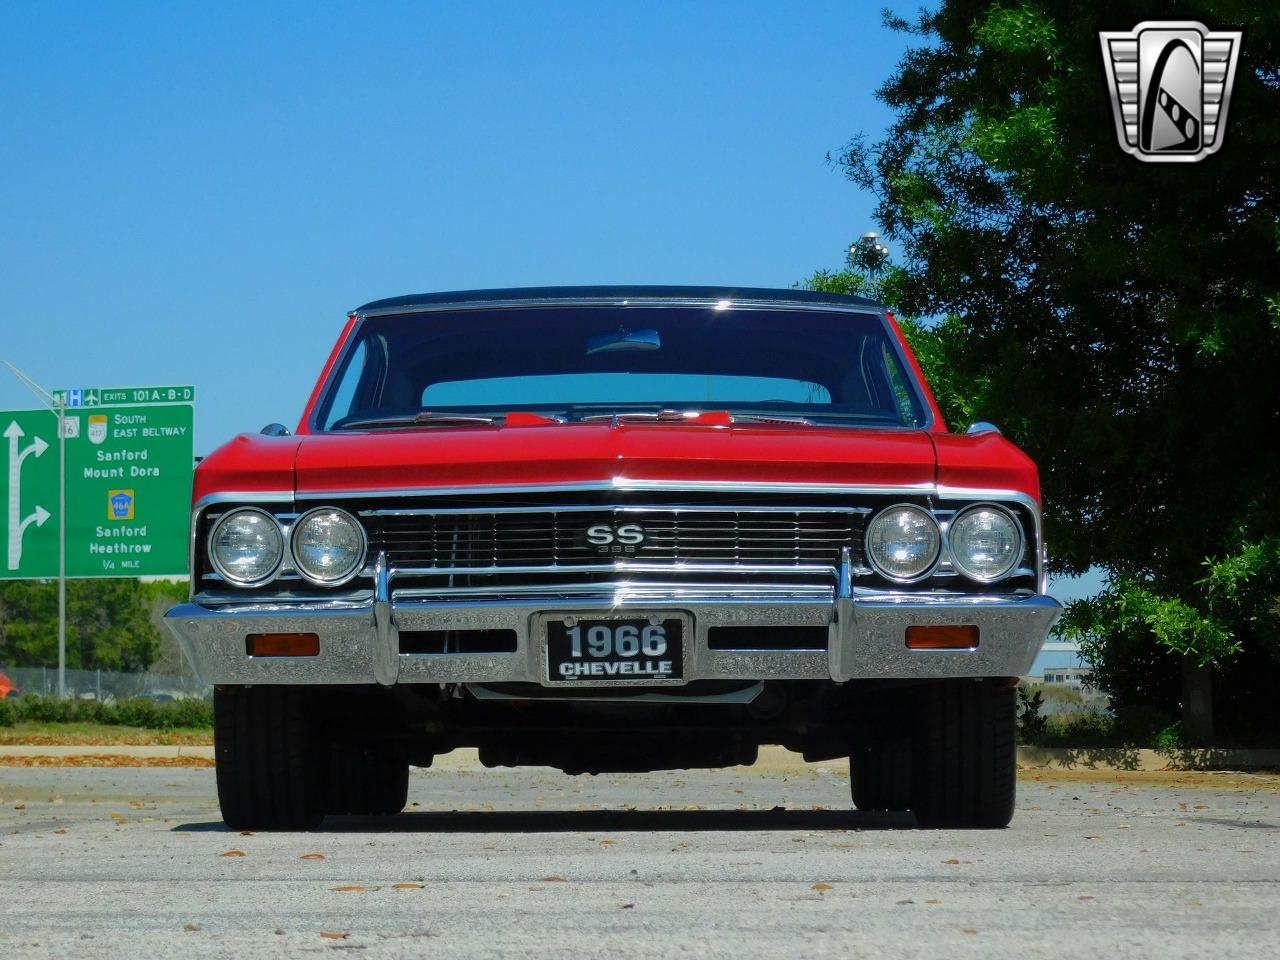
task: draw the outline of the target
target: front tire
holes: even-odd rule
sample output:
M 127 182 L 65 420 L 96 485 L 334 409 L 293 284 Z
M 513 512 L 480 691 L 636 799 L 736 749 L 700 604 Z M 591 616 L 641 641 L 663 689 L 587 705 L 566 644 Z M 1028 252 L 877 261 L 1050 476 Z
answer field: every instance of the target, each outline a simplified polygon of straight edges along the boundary
M 214 722 L 217 793 L 223 818 L 229 828 L 243 830 L 304 830 L 316 828 L 323 819 L 326 793 L 326 745 L 318 732 L 312 696 L 305 688 L 283 686 L 219 687 L 214 692 Z
M 872 741 L 855 747 L 850 757 L 850 781 L 852 798 L 856 810 L 872 812 L 898 812 L 908 810 L 911 804 L 911 753 L 909 739 Z
M 921 688 L 917 705 L 912 774 L 912 807 L 922 827 L 1004 828 L 1013 817 L 1016 789 L 1016 690 L 999 680 L 963 680 L 934 683 Z
M 350 744 L 334 744 L 332 752 L 327 812 L 331 814 L 345 814 L 365 816 L 391 816 L 402 812 L 407 802 L 409 764 L 402 752 L 386 745 L 358 743 Z

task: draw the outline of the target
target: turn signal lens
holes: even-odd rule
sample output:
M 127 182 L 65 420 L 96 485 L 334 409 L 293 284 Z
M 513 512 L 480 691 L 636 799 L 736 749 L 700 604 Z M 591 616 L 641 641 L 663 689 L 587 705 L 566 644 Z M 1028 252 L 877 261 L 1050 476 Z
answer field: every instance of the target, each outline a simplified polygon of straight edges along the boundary
M 934 625 L 932 626 L 909 626 L 906 630 L 906 645 L 908 649 L 925 650 L 968 650 L 977 649 L 979 642 L 979 628 L 975 625 Z
M 269 634 L 258 633 L 246 635 L 246 649 L 249 656 L 260 657 L 282 657 L 317 656 L 319 652 L 319 636 L 314 633 L 289 633 Z

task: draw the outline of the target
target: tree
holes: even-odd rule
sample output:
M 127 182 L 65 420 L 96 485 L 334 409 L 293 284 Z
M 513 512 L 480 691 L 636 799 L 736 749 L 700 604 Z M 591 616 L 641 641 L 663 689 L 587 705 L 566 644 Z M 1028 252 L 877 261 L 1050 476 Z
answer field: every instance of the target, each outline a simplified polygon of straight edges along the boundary
M 1110 575 L 1108 591 L 1096 601 L 1074 604 L 1063 628 L 1091 648 L 1119 700 L 1180 702 L 1191 733 L 1206 738 L 1207 672 L 1246 664 L 1279 677 L 1280 589 L 1272 563 L 1280 543 L 1280 404 L 1273 381 L 1280 364 L 1280 6 L 1204 1 L 1159 14 L 1246 30 L 1222 151 L 1198 164 L 1141 164 L 1117 149 L 1097 31 L 1128 28 L 1153 15 L 1149 3 L 947 0 L 912 23 L 889 17 L 888 24 L 919 39 L 877 94 L 897 115 L 886 137 L 876 144 L 857 137 L 837 160 L 855 183 L 877 194 L 877 221 L 902 255 L 878 280 L 884 299 L 908 315 L 942 319 L 922 340 L 926 363 L 948 371 L 943 399 L 950 417 L 997 421 L 1041 466 L 1053 568 L 1074 574 L 1100 564 Z M 1155 658 L 1182 682 L 1146 692 L 1118 680 L 1124 650 L 1134 663 Z
M 138 672 L 147 670 L 160 654 L 163 639 L 152 612 L 157 606 L 172 605 L 178 593 L 185 597 L 186 584 L 143 583 L 135 579 L 69 580 L 67 592 L 67 667 L 72 668 Z M 56 582 L 27 580 L 0 583 L 0 663 L 17 666 L 51 666 L 57 663 L 57 605 Z

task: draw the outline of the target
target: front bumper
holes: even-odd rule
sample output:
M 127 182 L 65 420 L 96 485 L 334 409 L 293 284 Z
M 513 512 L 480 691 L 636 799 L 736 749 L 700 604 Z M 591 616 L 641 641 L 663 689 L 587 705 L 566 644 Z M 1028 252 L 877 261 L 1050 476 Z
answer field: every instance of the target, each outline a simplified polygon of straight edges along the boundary
M 1015 677 L 1026 673 L 1062 607 L 1049 596 L 854 594 L 846 591 L 762 585 L 722 591 L 619 586 L 606 596 L 497 598 L 466 600 L 394 598 L 382 589 L 365 599 L 338 602 L 273 600 L 253 603 L 185 603 L 170 609 L 165 619 L 202 682 L 216 684 L 244 684 L 549 683 L 541 625 L 544 614 L 588 616 L 677 612 L 690 621 L 683 680 L 847 680 L 869 678 Z M 515 651 L 506 653 L 400 653 L 399 631 L 514 630 Z M 707 638 L 712 627 L 772 627 L 782 637 L 790 627 L 826 627 L 827 648 L 802 650 L 712 649 Z M 977 625 L 980 637 L 976 649 L 955 651 L 911 650 L 905 646 L 905 630 L 911 625 Z M 254 633 L 317 633 L 321 652 L 315 657 L 249 657 L 245 636 Z M 618 679 L 609 685 L 650 685 L 652 681 Z

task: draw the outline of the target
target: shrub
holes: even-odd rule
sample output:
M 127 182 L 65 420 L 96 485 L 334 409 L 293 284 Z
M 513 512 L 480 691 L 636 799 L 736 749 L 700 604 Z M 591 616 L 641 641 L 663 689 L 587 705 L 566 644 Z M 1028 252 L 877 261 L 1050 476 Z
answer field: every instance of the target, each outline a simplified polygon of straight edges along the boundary
M 196 698 L 159 702 L 143 697 L 136 697 L 115 701 L 77 700 L 28 695 L 17 701 L 1 701 L 12 705 L 12 722 L 23 721 L 42 723 L 67 723 L 76 722 L 120 725 L 165 730 L 183 727 L 212 727 L 212 705 L 210 701 Z
M 1048 718 L 1042 715 L 1041 711 L 1044 701 L 1043 692 L 1038 689 L 1033 691 L 1021 684 L 1018 688 L 1018 697 L 1017 734 L 1019 742 L 1029 744 L 1039 744 L 1044 736 Z
M 1083 712 L 1079 713 L 1063 713 L 1046 718 L 1046 726 L 1041 742 L 1045 746 L 1080 747 L 1104 746 L 1115 743 L 1114 719 L 1108 714 L 1095 712 Z
M 17 713 L 16 705 L 14 701 L 3 697 L 0 701 L 0 727 L 9 727 L 13 725 L 16 719 Z
M 1157 750 L 1164 751 L 1176 751 L 1184 749 L 1187 745 L 1183 736 L 1182 723 L 1178 721 L 1166 727 L 1155 735 L 1153 747 Z

